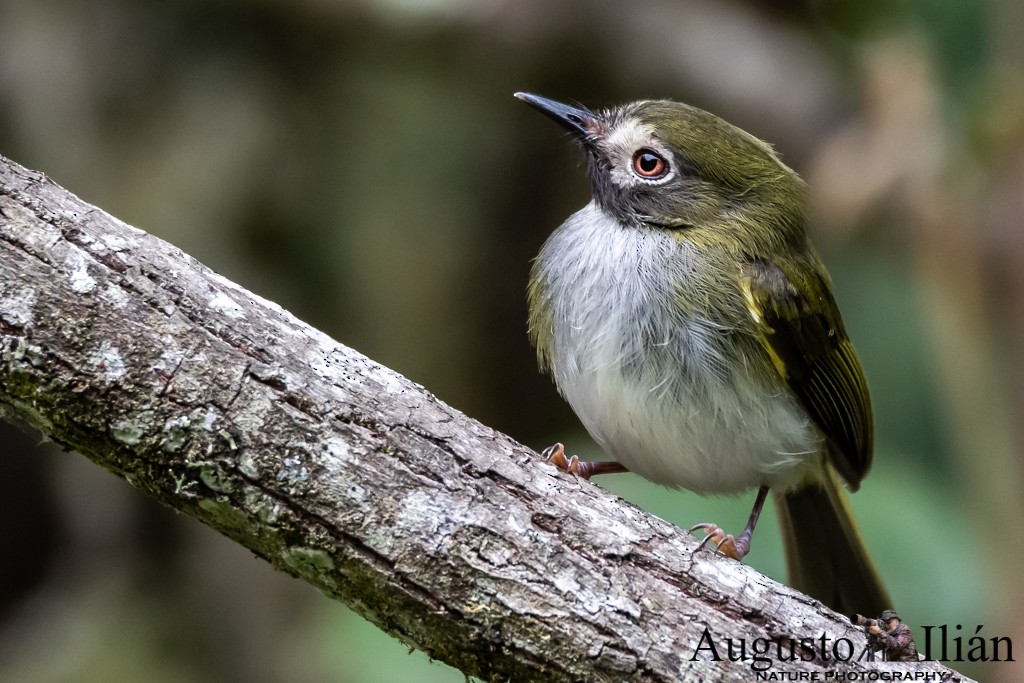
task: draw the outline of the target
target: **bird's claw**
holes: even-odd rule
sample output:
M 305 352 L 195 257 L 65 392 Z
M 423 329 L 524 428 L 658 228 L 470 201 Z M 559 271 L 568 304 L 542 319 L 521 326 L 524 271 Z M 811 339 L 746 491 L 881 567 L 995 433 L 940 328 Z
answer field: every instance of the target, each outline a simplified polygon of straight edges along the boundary
M 566 458 L 564 447 L 563 443 L 555 443 L 542 451 L 541 455 L 549 462 L 556 466 L 559 470 L 586 478 L 581 471 L 579 458 L 576 454 Z
M 750 551 L 750 540 L 742 535 L 738 538 L 725 532 L 722 528 L 713 523 L 700 523 L 688 529 L 691 534 L 699 530 L 704 531 L 706 535 L 699 544 L 697 550 L 703 549 L 710 544 L 714 546 L 717 551 L 730 558 L 740 561 Z

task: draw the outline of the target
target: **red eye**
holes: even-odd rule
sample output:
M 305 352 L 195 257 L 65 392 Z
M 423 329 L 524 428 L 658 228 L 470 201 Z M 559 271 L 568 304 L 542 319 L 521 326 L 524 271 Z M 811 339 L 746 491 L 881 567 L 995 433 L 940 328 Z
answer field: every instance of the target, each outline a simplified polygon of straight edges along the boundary
M 649 179 L 657 179 L 663 177 L 668 173 L 669 167 L 668 163 L 665 158 L 653 150 L 648 148 L 642 148 L 635 153 L 633 157 L 632 164 L 633 171 L 642 178 Z

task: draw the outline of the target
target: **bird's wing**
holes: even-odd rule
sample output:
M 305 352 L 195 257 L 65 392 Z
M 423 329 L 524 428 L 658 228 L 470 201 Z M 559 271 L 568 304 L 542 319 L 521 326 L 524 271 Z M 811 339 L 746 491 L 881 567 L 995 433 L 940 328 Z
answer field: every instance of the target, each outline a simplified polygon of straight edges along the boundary
M 872 452 L 872 414 L 868 390 L 861 366 L 845 330 L 825 272 L 815 261 L 784 269 L 767 260 L 759 259 L 744 265 L 742 285 L 750 313 L 756 324 L 761 341 L 780 374 L 827 438 L 833 464 L 852 489 L 856 489 L 870 467 Z

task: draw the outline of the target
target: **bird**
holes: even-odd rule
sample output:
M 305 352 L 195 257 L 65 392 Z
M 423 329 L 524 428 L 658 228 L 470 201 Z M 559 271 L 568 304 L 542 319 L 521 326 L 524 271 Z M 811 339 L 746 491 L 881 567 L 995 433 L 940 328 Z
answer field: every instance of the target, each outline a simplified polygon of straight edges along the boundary
M 568 456 L 560 443 L 543 452 L 557 467 L 582 477 L 630 471 L 659 484 L 705 495 L 758 491 L 746 528 L 736 537 L 710 521 L 691 527 L 722 553 L 740 561 L 748 554 L 756 523 L 770 492 L 780 520 L 790 584 L 841 613 L 879 614 L 893 605 L 868 553 L 843 490 L 856 491 L 871 467 L 873 446 L 872 408 L 865 376 L 842 319 L 827 270 L 807 235 L 805 184 L 768 143 L 702 109 L 671 100 L 644 100 L 597 111 L 522 92 L 514 96 L 561 125 L 583 149 L 593 197 L 549 235 L 532 265 L 527 289 L 529 334 L 542 371 L 547 372 L 592 438 L 614 460 L 595 463 Z

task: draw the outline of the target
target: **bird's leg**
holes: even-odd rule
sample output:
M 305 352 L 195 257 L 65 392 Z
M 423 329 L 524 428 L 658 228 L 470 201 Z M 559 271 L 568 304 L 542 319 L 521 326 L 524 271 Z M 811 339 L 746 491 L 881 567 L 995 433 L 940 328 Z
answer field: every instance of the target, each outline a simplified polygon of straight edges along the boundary
M 709 542 L 714 544 L 717 549 L 727 556 L 740 561 L 750 550 L 751 539 L 769 490 L 768 486 L 761 486 L 759 490 L 745 528 L 741 534 L 737 537 L 727 533 L 714 523 L 702 523 L 691 527 L 690 531 L 703 530 L 707 535 L 698 546 L 698 550 L 706 546 Z
M 591 461 L 581 461 L 576 455 L 566 458 L 563 444 L 557 443 L 545 449 L 542 454 L 546 459 L 561 470 L 588 480 L 596 474 L 604 474 L 628 472 L 626 467 L 616 461 Z

